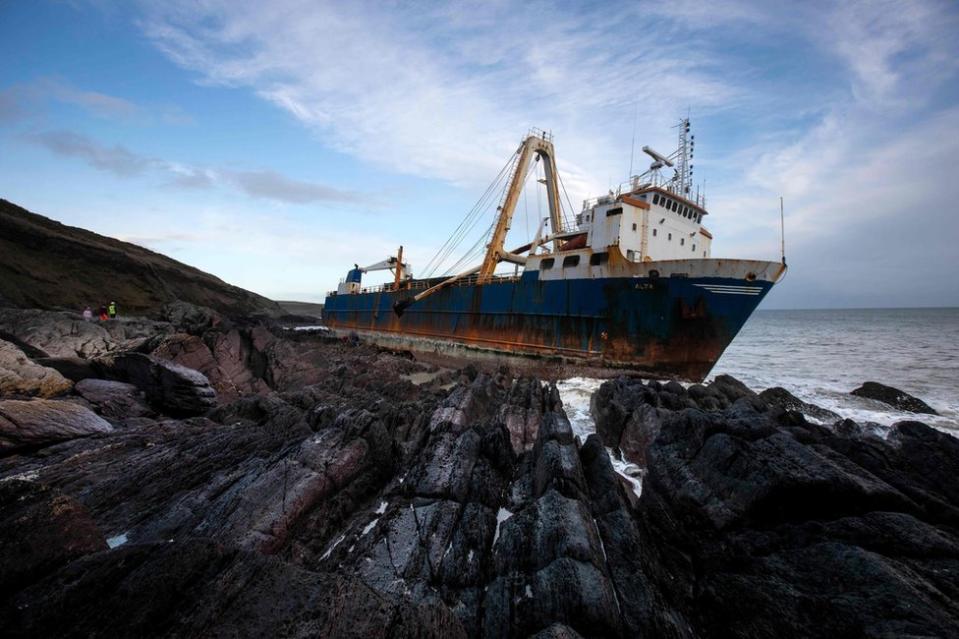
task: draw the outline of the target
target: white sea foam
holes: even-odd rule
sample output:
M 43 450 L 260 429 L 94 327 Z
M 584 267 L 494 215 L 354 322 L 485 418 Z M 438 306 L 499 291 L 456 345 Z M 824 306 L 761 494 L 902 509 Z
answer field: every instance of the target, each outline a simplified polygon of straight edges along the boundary
M 497 525 L 492 544 L 494 547 L 497 541 L 500 534 L 501 525 L 513 515 L 513 513 L 501 507 L 497 513 Z
M 590 403 L 592 395 L 605 380 L 580 377 L 575 377 L 566 380 L 558 381 L 557 386 L 566 412 L 571 424 L 574 433 L 582 442 L 591 434 L 595 433 L 595 425 L 590 410 Z M 637 496 L 641 495 L 642 487 L 642 471 L 634 464 L 616 457 L 611 449 L 607 448 L 612 465 L 615 471 L 628 481 Z

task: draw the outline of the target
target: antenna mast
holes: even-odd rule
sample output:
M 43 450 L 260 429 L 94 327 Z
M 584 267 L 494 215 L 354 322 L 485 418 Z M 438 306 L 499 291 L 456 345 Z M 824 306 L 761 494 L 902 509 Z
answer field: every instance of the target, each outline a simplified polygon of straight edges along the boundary
M 693 165 L 692 161 L 694 154 L 695 136 L 690 133 L 690 119 L 686 117 L 679 121 L 678 146 L 676 154 L 676 192 L 683 197 L 691 199 Z
M 634 116 L 632 132 L 631 149 L 629 171 L 627 178 L 628 181 L 632 181 L 633 177 L 633 166 L 635 146 L 635 141 L 636 127 L 638 116 L 638 99 L 634 103 Z

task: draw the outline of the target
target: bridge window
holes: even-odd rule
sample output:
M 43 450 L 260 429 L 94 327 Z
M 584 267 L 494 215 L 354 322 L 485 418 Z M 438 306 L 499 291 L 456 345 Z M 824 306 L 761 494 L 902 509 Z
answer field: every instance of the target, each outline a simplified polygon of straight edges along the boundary
M 593 253 L 590 257 L 590 266 L 598 266 L 604 264 L 608 262 L 608 252 L 601 252 L 599 253 Z
M 573 255 L 565 257 L 562 264 L 563 268 L 572 267 L 578 266 L 580 259 L 580 255 Z
M 612 208 L 607 210 L 606 215 L 608 217 L 622 214 L 623 210 L 621 206 L 616 208 Z
M 678 210 L 678 206 L 679 206 L 677 201 L 672 201 L 671 204 L 671 209 L 674 213 L 675 212 Z
M 553 268 L 554 264 L 554 258 L 546 258 L 541 261 L 541 270 L 548 270 Z
M 654 205 L 658 205 L 660 201 L 660 197 L 658 193 L 655 193 L 653 199 L 653 203 Z

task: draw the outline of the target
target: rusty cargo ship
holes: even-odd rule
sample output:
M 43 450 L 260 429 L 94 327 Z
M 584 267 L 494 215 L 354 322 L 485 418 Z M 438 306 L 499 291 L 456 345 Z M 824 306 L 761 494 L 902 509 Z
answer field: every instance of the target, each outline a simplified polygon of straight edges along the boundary
M 375 265 L 354 268 L 324 302 L 324 324 L 337 331 L 355 333 L 376 343 L 424 352 L 532 358 L 548 365 L 567 364 L 606 370 L 628 369 L 652 376 L 702 381 L 767 293 L 786 271 L 785 259 L 770 261 L 714 258 L 711 254 L 711 233 L 702 225 L 707 213 L 704 196 L 692 192 L 694 142 L 687 119 L 679 123 L 678 148 L 667 156 L 643 146 L 652 161 L 648 171 L 633 177 L 617 191 L 584 202 L 582 210 L 570 221 L 564 213 L 552 137 L 543 131 L 530 132 L 499 176 L 504 188 L 493 222 L 481 240 L 482 262 L 446 276 L 415 279 L 401 252 Z M 508 251 L 505 244 L 521 191 L 535 162 L 543 169 L 549 213 L 530 242 Z M 363 288 L 363 273 L 387 269 L 394 273 L 391 283 Z

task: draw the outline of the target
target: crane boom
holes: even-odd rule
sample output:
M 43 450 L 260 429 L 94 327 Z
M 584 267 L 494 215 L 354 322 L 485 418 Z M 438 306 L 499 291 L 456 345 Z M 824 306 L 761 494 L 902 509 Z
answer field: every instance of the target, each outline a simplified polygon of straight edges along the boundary
M 500 211 L 500 215 L 495 228 L 483 262 L 479 271 L 480 277 L 484 278 L 492 275 L 500 261 L 519 262 L 523 259 L 504 250 L 504 244 L 521 191 L 526 179 L 530 164 L 535 155 L 543 161 L 552 234 L 560 233 L 563 229 L 558 183 L 558 176 L 552 139 L 545 131 L 539 134 L 531 134 L 524 140 L 517 151 L 519 157 Z M 554 240 L 554 247 L 559 248 L 560 240 Z

